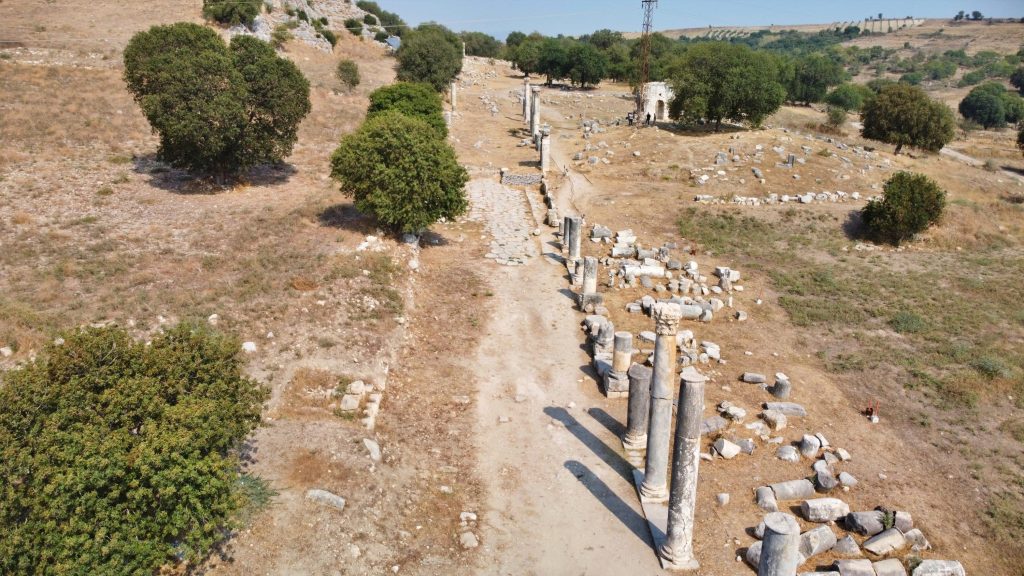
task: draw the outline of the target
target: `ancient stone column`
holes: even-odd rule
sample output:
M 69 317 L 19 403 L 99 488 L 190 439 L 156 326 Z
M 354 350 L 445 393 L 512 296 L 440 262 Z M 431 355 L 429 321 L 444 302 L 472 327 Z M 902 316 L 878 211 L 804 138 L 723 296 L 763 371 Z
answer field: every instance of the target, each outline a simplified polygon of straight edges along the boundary
M 640 488 L 641 496 L 648 501 L 663 501 L 668 495 L 666 478 L 668 465 L 669 440 L 671 432 L 672 409 L 673 397 L 672 386 L 675 380 L 676 356 L 676 336 L 681 315 L 680 305 L 673 303 L 656 303 L 652 309 L 652 315 L 656 323 L 656 335 L 651 392 L 651 400 L 644 480 Z
M 458 91 L 457 82 L 451 82 L 450 92 L 451 108 L 453 112 L 457 110 L 457 96 Z
M 524 79 L 523 106 L 523 121 L 527 123 L 532 122 L 532 88 L 528 77 Z
M 579 260 L 581 252 L 581 244 L 582 218 L 578 216 L 573 216 L 568 218 L 569 229 L 565 232 L 568 240 L 568 261 L 573 262 Z
M 652 377 L 653 373 L 650 368 L 641 364 L 634 364 L 628 369 L 629 389 L 626 432 L 622 440 L 624 447 L 628 450 L 643 450 L 647 445 Z
M 691 366 L 682 372 L 672 467 L 666 542 L 659 551 L 668 568 L 680 570 L 696 570 L 700 566 L 693 554 L 693 533 L 700 451 L 701 426 L 703 419 L 704 393 L 707 378 Z
M 551 159 L 551 151 L 550 135 L 543 135 L 541 139 L 540 151 L 541 161 L 541 169 L 543 174 L 545 174 L 549 171 Z
M 540 116 L 539 103 L 540 87 L 531 87 L 531 104 L 530 127 L 531 136 L 536 137 L 540 129 Z
M 629 380 L 627 372 L 630 366 L 633 350 L 633 333 L 624 331 L 614 333 L 614 342 L 610 368 L 603 376 L 603 385 L 606 396 L 610 398 L 621 398 L 628 395 L 629 385 Z M 596 292 L 589 298 L 598 298 Z M 596 289 L 596 274 L 593 281 Z M 585 277 L 584 281 L 585 285 L 588 281 Z
M 584 260 L 584 267 L 582 289 L 582 294 L 586 296 L 597 292 L 598 260 L 594 257 L 586 257 Z M 616 341 L 618 341 L 619 334 L 616 334 Z M 631 333 L 626 333 L 631 339 Z M 628 362 L 627 367 L 628 370 Z
M 757 576 L 795 576 L 797 568 L 801 561 L 799 552 L 800 534 L 800 526 L 792 515 L 780 512 L 767 514 L 764 519 L 765 529 L 758 569 Z

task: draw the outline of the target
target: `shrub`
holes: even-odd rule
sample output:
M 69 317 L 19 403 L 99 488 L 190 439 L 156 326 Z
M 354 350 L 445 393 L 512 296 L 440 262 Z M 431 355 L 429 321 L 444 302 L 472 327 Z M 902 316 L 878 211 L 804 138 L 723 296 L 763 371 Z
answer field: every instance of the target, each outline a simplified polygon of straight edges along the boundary
M 275 27 L 271 35 L 271 45 L 277 49 L 281 49 L 288 41 L 292 40 L 293 37 L 289 27 L 285 24 L 280 24 Z
M 443 103 L 440 95 L 427 84 L 406 82 L 401 82 L 376 89 L 369 97 L 370 103 L 367 113 L 368 119 L 389 111 L 395 110 L 409 116 L 417 118 L 427 123 L 437 131 L 439 137 L 443 138 L 447 136 L 447 128 L 443 115 Z
M 124 53 L 126 83 L 153 129 L 160 137 L 159 157 L 176 167 L 215 175 L 219 181 L 262 163 L 280 162 L 290 154 L 297 137 L 298 124 L 310 110 L 308 81 L 291 61 L 278 57 L 271 46 L 251 36 L 235 36 L 229 46 L 212 30 L 189 22 L 156 27 L 133 36 Z
M 901 311 L 895 314 L 891 319 L 889 323 L 893 330 L 902 334 L 914 334 L 924 332 L 928 327 L 926 321 L 920 316 L 912 312 Z
M 965 74 L 958 83 L 958 87 L 964 87 L 976 85 L 986 79 L 987 75 L 983 71 L 977 70 Z
M 869 87 L 858 84 L 851 84 L 847 83 L 839 86 L 826 96 L 825 102 L 830 105 L 841 108 L 846 111 L 857 111 L 861 110 L 865 102 L 873 97 L 875 93 Z
M 1017 142 L 1018 148 L 1024 152 L 1024 123 L 1020 128 L 1018 133 Z
M 0 525 L 4 526 L 4 537 L 0 539 L 0 574 L 156 574 L 161 567 L 200 562 L 239 520 L 236 514 L 246 505 L 246 490 L 239 475 L 239 445 L 261 421 L 261 408 L 268 391 L 243 375 L 238 342 L 199 326 L 181 325 L 163 333 L 148 345 L 133 340 L 119 328 L 88 329 L 64 334 L 64 344 L 47 346 L 39 358 L 22 368 L 7 373 L 0 389 L 0 474 L 6 487 L 0 493 Z
M 1024 67 L 1019 67 L 1010 77 L 1010 82 L 1019 92 L 1024 97 Z
M 381 225 L 396 232 L 420 232 L 441 218 L 453 218 L 465 212 L 467 204 L 464 188 L 469 176 L 458 162 L 454 150 L 437 134 L 437 130 L 421 119 L 405 115 L 396 110 L 390 110 L 370 118 L 355 132 L 344 137 L 332 157 L 332 177 L 340 182 L 342 191 L 353 196 L 357 210 L 376 217 Z
M 321 29 L 319 32 L 322 37 L 333 47 L 336 46 L 338 39 L 336 35 L 332 30 L 326 29 Z
M 337 77 L 341 80 L 342 84 L 350 90 L 359 85 L 361 81 L 359 70 L 357 63 L 349 59 L 342 59 L 337 66 Z
M 924 80 L 925 76 L 923 72 L 912 72 L 903 75 L 900 77 L 899 82 L 908 84 L 913 86 L 917 86 Z
M 959 106 L 960 113 L 966 118 L 974 121 L 986 128 L 998 128 L 1006 125 L 1006 110 L 1003 98 L 1006 89 L 1001 85 L 996 83 L 987 83 L 973 89 L 961 102 Z
M 378 31 L 374 36 L 375 41 L 380 42 L 386 42 L 390 36 L 387 32 L 382 31 Z
M 244 24 L 251 25 L 255 17 L 259 15 L 263 5 L 263 0 L 203 0 L 203 16 L 224 24 L 233 25 Z
M 873 240 L 897 245 L 923 231 L 940 220 L 944 212 L 946 203 L 946 193 L 933 181 L 925 175 L 898 172 L 885 185 L 882 199 L 869 202 L 862 210 L 862 218 L 867 236 Z
M 883 88 L 877 96 L 864 106 L 862 136 L 896 145 L 896 154 L 900 152 L 903 146 L 907 145 L 934 152 L 939 151 L 954 138 L 956 126 L 952 111 L 946 105 L 932 100 L 921 88 L 903 84 L 895 84 Z
M 406 23 L 397 14 L 380 9 L 382 8 L 375 2 L 367 0 L 361 0 L 355 3 L 357 7 L 376 16 L 380 25 L 396 36 L 403 36 L 406 28 Z
M 830 105 L 826 109 L 826 113 L 827 119 L 826 124 L 833 129 L 837 129 L 841 127 L 845 124 L 847 117 L 847 112 L 843 108 Z
M 378 25 L 378 21 L 377 17 L 369 13 L 364 16 L 363 21 L 365 25 L 374 26 Z
M 363 31 L 363 23 L 359 20 L 354 18 L 350 18 L 345 20 L 343 24 L 344 28 L 348 30 L 352 34 L 356 36 L 360 36 Z
M 421 82 L 431 85 L 439 92 L 445 90 L 448 86 L 462 70 L 462 43 L 459 37 L 446 28 L 435 24 L 424 24 L 406 34 L 396 55 L 398 62 L 398 80 L 405 82 Z

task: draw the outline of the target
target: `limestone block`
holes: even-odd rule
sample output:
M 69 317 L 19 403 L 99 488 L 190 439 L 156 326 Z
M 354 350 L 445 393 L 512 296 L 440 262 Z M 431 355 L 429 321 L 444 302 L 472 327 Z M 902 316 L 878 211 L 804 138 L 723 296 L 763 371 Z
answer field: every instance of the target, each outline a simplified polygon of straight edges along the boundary
M 812 522 L 822 523 L 835 521 L 849 513 L 849 506 L 841 500 L 834 498 L 817 498 L 819 499 L 805 500 L 801 505 L 801 512 L 805 519 Z
M 858 482 L 855 477 L 851 474 L 845 471 L 840 473 L 838 479 L 841 485 L 845 487 L 852 487 L 856 486 Z
M 872 537 L 864 543 L 864 549 L 876 555 L 882 556 L 897 551 L 901 550 L 907 546 L 907 541 L 902 532 L 895 528 L 891 528 Z
M 776 455 L 778 459 L 789 462 L 800 462 L 800 455 L 797 449 L 794 446 L 788 445 L 786 446 L 782 446 L 777 450 Z
M 905 511 L 895 511 L 894 527 L 895 527 L 905 534 L 907 532 L 913 529 L 913 520 L 911 514 Z
M 960 562 L 947 560 L 924 560 L 913 572 L 913 576 L 966 576 L 966 572 Z
M 848 535 L 840 539 L 839 539 L 832 549 L 832 552 L 840 556 L 857 557 L 862 555 L 858 544 L 852 536 Z
M 776 512 L 779 510 L 777 500 L 774 492 L 771 487 L 763 486 L 756 489 L 755 494 L 757 504 L 759 508 L 766 512 Z
M 777 431 L 785 429 L 787 425 L 787 417 L 781 412 L 774 410 L 766 410 L 761 414 L 761 418 L 765 421 L 772 430 Z
M 756 541 L 748 547 L 744 556 L 747 563 L 753 568 L 757 569 L 760 560 L 762 545 L 762 541 Z
M 729 421 L 720 416 L 713 416 L 704 420 L 701 425 L 701 435 L 707 435 L 712 434 L 722 430 L 729 426 Z
M 931 549 L 931 546 L 921 530 L 915 528 L 908 531 L 904 535 L 908 542 L 911 546 L 913 551 L 917 552 Z
M 805 561 L 815 556 L 826 552 L 832 549 L 837 542 L 835 534 L 830 526 L 821 526 L 801 534 L 799 548 L 800 553 Z
M 738 455 L 741 451 L 740 447 L 736 444 L 723 438 L 719 438 L 714 444 L 714 447 L 717 453 L 722 457 L 726 459 L 731 459 Z
M 353 411 L 358 409 L 361 399 L 361 395 L 353 394 L 347 394 L 342 397 L 340 405 L 340 409 L 343 411 Z
M 747 372 L 742 375 L 741 380 L 746 383 L 757 384 L 761 384 L 766 382 L 766 378 L 764 374 L 749 372 Z
M 772 484 L 771 487 L 777 499 L 782 501 L 793 500 L 800 500 L 810 498 L 815 495 L 814 485 L 808 479 L 800 479 Z
M 835 565 L 841 576 L 875 576 L 874 568 L 870 560 L 863 559 L 857 560 L 842 560 L 836 561 Z
M 907 573 L 901 561 L 897 559 L 889 559 L 873 563 L 873 567 L 877 576 L 907 576 Z
M 882 512 L 878 511 L 867 511 L 865 512 L 853 512 L 847 515 L 844 521 L 846 529 L 862 536 L 873 536 L 880 533 L 884 530 L 883 521 L 884 516 Z
M 335 508 L 340 511 L 344 509 L 346 502 L 344 498 L 324 490 L 313 489 L 306 492 L 306 498 L 311 501 Z
M 820 441 L 815 436 L 804 434 L 800 443 L 800 451 L 803 456 L 811 459 L 816 458 L 821 446 Z
M 762 404 L 765 410 L 770 410 L 777 411 L 788 416 L 806 417 L 807 413 L 805 408 L 799 404 L 788 402 L 770 402 Z

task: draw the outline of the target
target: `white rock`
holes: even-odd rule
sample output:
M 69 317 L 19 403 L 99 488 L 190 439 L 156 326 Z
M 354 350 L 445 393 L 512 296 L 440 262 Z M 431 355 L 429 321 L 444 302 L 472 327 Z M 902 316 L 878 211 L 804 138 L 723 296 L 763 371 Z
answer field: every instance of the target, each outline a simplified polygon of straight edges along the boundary
M 255 353 L 257 350 L 257 345 L 253 342 L 249 341 L 242 344 L 242 350 L 247 353 Z

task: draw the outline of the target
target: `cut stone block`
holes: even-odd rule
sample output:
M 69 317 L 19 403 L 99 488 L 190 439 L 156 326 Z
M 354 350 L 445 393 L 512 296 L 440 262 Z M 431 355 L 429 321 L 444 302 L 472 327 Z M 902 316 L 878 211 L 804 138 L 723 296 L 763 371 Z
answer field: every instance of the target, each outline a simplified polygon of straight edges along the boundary
M 790 402 L 768 402 L 763 405 L 765 410 L 771 410 L 779 412 L 788 416 L 806 417 L 807 413 L 806 409 L 802 405 Z
M 913 572 L 913 576 L 966 576 L 966 572 L 960 562 L 947 560 L 924 560 Z
M 725 439 L 720 438 L 714 443 L 714 447 L 717 453 L 722 457 L 726 459 L 731 459 L 738 455 L 741 451 L 740 447 L 736 444 Z
M 774 410 L 766 410 L 761 415 L 762 419 L 766 422 L 771 429 L 775 431 L 779 431 L 785 429 L 788 423 L 787 417 L 781 412 Z
M 795 446 L 780 446 L 776 454 L 780 460 L 791 462 L 799 462 L 801 458 L 799 453 Z
M 804 434 L 800 443 L 800 451 L 803 456 L 812 459 L 816 458 L 821 446 L 821 444 L 818 438 L 812 435 Z
M 927 550 L 931 549 L 931 546 L 921 530 L 915 528 L 905 533 L 904 535 L 914 552 Z
M 775 512 L 779 511 L 777 500 L 774 492 L 771 487 L 764 486 L 756 489 L 755 494 L 758 507 L 766 512 Z
M 838 540 L 832 550 L 836 554 L 841 556 L 856 557 L 862 555 L 858 544 L 852 536 L 848 535 Z
M 744 382 L 754 384 L 761 384 L 766 382 L 766 376 L 762 374 L 758 373 L 747 372 L 742 375 L 741 380 Z
M 844 521 L 846 529 L 862 536 L 873 536 L 880 533 L 884 530 L 883 520 L 884 516 L 882 512 L 878 511 L 867 511 L 865 512 L 853 512 L 847 515 Z
M 880 533 L 872 537 L 864 543 L 863 548 L 871 553 L 879 556 L 883 556 L 890 553 L 901 550 L 907 546 L 907 541 L 902 532 L 895 528 L 891 528 Z
M 866 559 L 861 559 L 857 560 L 842 560 L 836 561 L 835 565 L 841 576 L 876 576 L 871 561 Z
M 801 505 L 801 510 L 803 517 L 809 521 L 822 523 L 835 521 L 849 514 L 849 506 L 841 500 L 834 498 L 817 498 L 819 499 L 805 500 Z
M 826 552 L 832 549 L 838 541 L 831 527 L 827 526 L 822 526 L 803 533 L 800 538 L 799 551 L 805 561 L 812 557 Z
M 889 559 L 873 563 L 873 567 L 877 576 L 907 576 L 907 573 L 901 561 L 897 559 Z
M 905 511 L 895 511 L 894 527 L 898 529 L 905 534 L 907 532 L 913 529 L 913 520 L 911 514 Z

